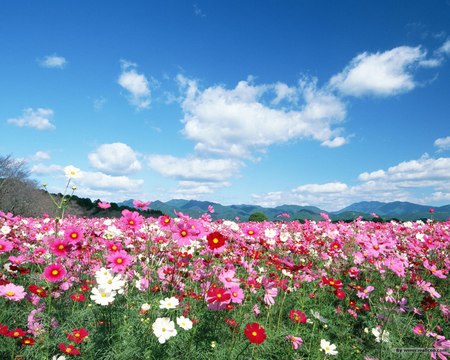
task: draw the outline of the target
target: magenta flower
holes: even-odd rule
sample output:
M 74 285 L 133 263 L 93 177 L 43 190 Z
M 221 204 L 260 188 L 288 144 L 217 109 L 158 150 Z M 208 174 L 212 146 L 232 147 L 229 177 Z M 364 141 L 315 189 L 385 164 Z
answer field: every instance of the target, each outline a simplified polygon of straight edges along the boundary
M 135 208 L 145 211 L 146 210 L 148 210 L 148 206 L 151 202 L 150 201 L 146 202 L 144 202 L 140 200 L 133 200 L 133 204 Z
M 299 346 L 301 346 L 303 344 L 303 340 L 299 337 L 296 337 L 291 335 L 287 335 L 286 338 L 287 340 L 291 341 L 292 344 L 294 349 L 297 350 Z
M 0 286 L 0 296 L 2 296 L 12 301 L 19 301 L 26 297 L 26 293 L 23 287 L 19 285 L 15 285 L 11 283 L 8 284 Z
M 64 230 L 64 238 L 69 241 L 76 242 L 82 241 L 84 238 L 84 231 L 78 227 L 73 225 L 69 226 Z
M 120 222 L 128 229 L 137 230 L 142 226 L 143 222 L 143 217 L 137 212 L 132 212 L 126 209 L 122 211 L 122 217 L 120 218 Z
M 68 240 L 66 239 L 61 239 L 57 238 L 49 244 L 50 250 L 51 253 L 57 256 L 62 257 L 66 257 L 68 253 L 70 244 Z
M 98 205 L 99 208 L 103 209 L 107 209 L 111 207 L 111 204 L 107 202 L 99 202 Z
M 121 273 L 125 272 L 127 265 L 128 267 L 131 263 L 132 257 L 124 250 L 114 252 L 107 257 L 107 261 L 109 262 L 108 266 L 112 271 L 117 273 Z
M 1 239 L 0 240 L 0 254 L 4 252 L 10 251 L 13 247 L 13 244 L 11 242 Z
M 424 335 L 425 331 L 425 327 L 421 324 L 417 324 L 413 329 L 413 332 L 417 335 Z
M 57 282 L 62 280 L 66 274 L 67 273 L 65 268 L 60 264 L 54 263 L 55 264 L 51 264 L 44 269 L 44 276 L 47 281 L 52 282 Z

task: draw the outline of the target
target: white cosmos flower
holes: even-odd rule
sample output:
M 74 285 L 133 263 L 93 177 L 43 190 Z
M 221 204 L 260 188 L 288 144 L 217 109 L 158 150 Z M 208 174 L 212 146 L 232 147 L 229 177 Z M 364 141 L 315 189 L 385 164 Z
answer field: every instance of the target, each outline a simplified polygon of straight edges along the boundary
M 373 328 L 371 332 L 375 337 L 375 341 L 379 343 L 380 342 L 389 342 L 389 332 L 385 330 L 384 331 L 380 331 L 380 328 L 376 327 L 378 328 Z
M 80 175 L 81 170 L 80 169 L 75 167 L 71 165 L 64 167 L 65 176 L 69 178 L 78 178 Z
M 188 330 L 192 329 L 193 324 L 192 321 L 188 318 L 183 317 L 185 316 L 179 316 L 181 317 L 177 317 L 176 322 L 179 326 L 185 330 Z
M 168 318 L 157 318 L 153 324 L 152 325 L 153 332 L 154 334 L 158 339 L 158 340 L 161 344 L 165 343 L 168 339 L 177 335 L 177 330 L 175 329 L 175 325 L 173 321 L 172 321 Z
M 323 339 L 322 338 L 320 343 L 321 351 L 324 351 L 326 355 L 337 355 L 338 353 L 338 351 L 336 349 L 336 345 L 332 344 L 329 342 Z
M 160 300 L 159 304 L 160 302 L 159 308 L 162 309 L 172 309 L 176 308 L 179 304 L 179 300 L 177 298 L 173 297 L 169 298 L 167 298 Z
M 98 288 L 93 288 L 92 290 L 92 294 L 90 295 L 90 299 L 94 301 L 96 303 L 100 305 L 106 306 L 113 302 L 116 294 L 116 292 L 108 289 Z
M 113 274 L 109 269 L 101 268 L 95 275 L 97 283 L 100 287 L 106 290 L 117 291 L 122 294 L 125 282 L 122 278 L 122 274 Z

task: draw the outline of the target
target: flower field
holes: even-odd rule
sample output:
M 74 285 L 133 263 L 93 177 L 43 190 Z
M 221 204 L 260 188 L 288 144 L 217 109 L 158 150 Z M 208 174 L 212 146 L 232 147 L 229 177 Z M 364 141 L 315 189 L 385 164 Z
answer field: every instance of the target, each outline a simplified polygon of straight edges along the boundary
M 351 223 L 332 223 L 326 217 L 320 222 L 271 222 L 253 223 L 212 220 L 208 213 L 196 220 L 178 212 L 177 217 L 144 218 L 137 212 L 124 210 L 121 218 L 111 219 L 66 217 L 62 220 L 47 217 L 27 219 L 0 212 L 0 359 L 132 359 L 428 359 L 445 359 L 450 356 L 448 272 L 450 268 L 450 222 L 379 223 L 356 220 Z

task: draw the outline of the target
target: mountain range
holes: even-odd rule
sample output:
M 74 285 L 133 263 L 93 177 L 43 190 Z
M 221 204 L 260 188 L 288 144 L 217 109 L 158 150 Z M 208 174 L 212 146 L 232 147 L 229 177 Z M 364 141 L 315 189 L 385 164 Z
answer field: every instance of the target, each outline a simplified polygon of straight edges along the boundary
M 289 214 L 289 219 L 305 220 L 303 219 L 316 220 L 324 220 L 320 213 L 326 213 L 332 221 L 345 220 L 353 220 L 360 216 L 365 219 L 372 220 L 375 214 L 384 220 L 396 219 L 404 221 L 408 220 L 429 219 L 431 218 L 442 221 L 450 219 L 450 204 L 444 206 L 436 207 L 398 201 L 392 202 L 365 201 L 352 204 L 340 210 L 332 212 L 325 211 L 317 207 L 311 206 L 283 205 L 271 208 L 254 205 L 224 205 L 217 203 L 206 201 L 175 199 L 165 202 L 157 200 L 150 204 L 150 209 L 159 211 L 174 217 L 174 211 L 181 212 L 195 218 L 200 216 L 205 213 L 208 213 L 208 207 L 213 205 L 214 213 L 210 214 L 213 219 L 223 219 L 234 220 L 238 218 L 242 221 L 247 221 L 250 215 L 257 212 L 263 213 L 270 220 L 288 219 L 285 217 L 280 217 L 281 214 Z M 131 199 L 117 204 L 120 206 L 128 206 L 133 207 L 133 200 Z M 431 207 L 435 212 L 430 212 Z

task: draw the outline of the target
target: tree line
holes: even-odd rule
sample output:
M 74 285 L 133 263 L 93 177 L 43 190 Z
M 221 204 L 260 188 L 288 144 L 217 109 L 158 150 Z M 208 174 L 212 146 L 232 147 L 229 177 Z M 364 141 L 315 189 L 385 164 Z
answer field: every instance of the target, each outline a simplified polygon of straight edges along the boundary
M 0 155 L 0 211 L 28 217 L 39 217 L 45 214 L 52 216 L 56 215 L 56 208 L 48 193 L 41 188 L 37 181 L 30 178 L 31 174 L 25 161 L 15 159 L 10 155 L 4 156 Z M 106 209 L 101 209 L 98 207 L 99 199 L 93 201 L 88 198 L 82 198 L 72 194 L 65 212 L 66 215 L 74 215 L 80 217 L 120 217 L 123 210 L 126 209 L 137 211 L 133 208 L 112 203 L 110 208 Z M 150 217 L 148 216 L 157 217 L 163 214 L 160 210 L 151 210 L 139 211 L 143 216 Z M 64 194 L 52 194 L 57 202 L 61 200 Z

